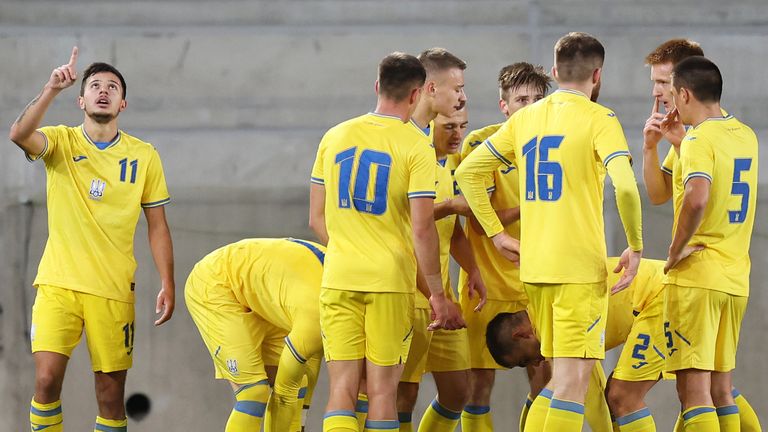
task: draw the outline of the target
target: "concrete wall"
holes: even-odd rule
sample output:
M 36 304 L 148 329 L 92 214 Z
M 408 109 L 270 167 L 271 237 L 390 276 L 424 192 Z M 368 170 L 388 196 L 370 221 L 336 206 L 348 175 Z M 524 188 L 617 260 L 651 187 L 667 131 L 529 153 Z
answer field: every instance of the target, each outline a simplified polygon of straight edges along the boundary
M 143 220 L 137 233 L 137 327 L 135 365 L 130 374 L 128 392 L 146 392 L 153 402 L 153 411 L 145 421 L 132 423 L 132 431 L 220 431 L 233 401 L 227 385 L 213 382 L 209 358 L 183 304 L 182 288 L 187 274 L 197 259 L 217 246 L 245 237 L 290 235 L 310 238 L 306 225 L 308 177 L 316 146 L 325 128 L 374 107 L 373 84 L 377 60 L 394 49 L 415 53 L 430 46 L 445 46 L 469 62 L 466 79 L 472 128 L 499 120 L 495 79 L 500 66 L 523 59 L 551 66 L 551 48 L 558 37 L 570 30 L 593 32 L 608 48 L 601 102 L 615 109 L 624 126 L 640 173 L 640 132 L 651 107 L 649 73 L 641 58 L 663 40 L 681 36 L 696 39 L 719 65 L 725 77 L 724 106 L 767 138 L 768 112 L 763 77 L 768 51 L 768 7 L 764 0 L 731 1 L 695 0 L 648 4 L 630 0 L 474 1 L 388 1 L 319 0 L 315 1 L 171 0 L 134 2 L 77 0 L 67 2 L 4 0 L 0 4 L 0 136 L 47 79 L 51 69 L 67 61 L 72 44 L 81 48 L 80 67 L 101 59 L 117 65 L 128 79 L 128 110 L 121 115 L 121 128 L 156 145 L 162 156 L 174 203 L 167 209 L 176 248 L 177 311 L 173 320 L 160 328 L 152 328 L 154 302 L 158 281 L 148 250 Z M 35 292 L 30 286 L 46 239 L 45 181 L 43 167 L 28 165 L 16 147 L 6 141 L 0 170 L 0 431 L 23 430 L 33 386 L 33 366 L 28 343 L 29 316 Z M 762 372 L 768 302 L 763 281 L 767 277 L 765 204 L 760 205 L 753 243 L 753 290 L 743 332 L 736 382 L 761 414 L 768 410 L 768 376 Z M 87 430 L 96 412 L 87 352 L 81 345 L 70 364 L 63 392 L 67 430 Z M 502 373 L 494 395 L 495 420 L 500 430 L 511 430 L 526 392 L 521 371 Z M 646 257 L 664 258 L 670 237 L 671 208 L 644 206 Z M 672 383 L 662 383 L 649 397 L 661 431 L 671 429 L 677 407 Z M 79 124 L 83 115 L 74 107 L 75 89 L 58 97 L 45 119 L 45 124 Z M 608 194 L 609 246 L 613 253 L 620 251 L 623 239 Z M 317 393 L 310 429 L 318 431 L 327 387 L 323 380 Z M 424 407 L 435 391 L 428 382 L 417 412 Z

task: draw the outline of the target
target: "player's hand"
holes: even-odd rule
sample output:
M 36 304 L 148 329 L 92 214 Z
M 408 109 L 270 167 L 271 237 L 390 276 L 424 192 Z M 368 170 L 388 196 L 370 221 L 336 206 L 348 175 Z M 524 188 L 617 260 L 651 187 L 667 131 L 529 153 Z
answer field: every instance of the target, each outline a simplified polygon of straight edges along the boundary
M 652 108 L 651 115 L 646 121 L 643 131 L 644 144 L 644 149 L 650 150 L 655 149 L 659 142 L 663 136 L 661 125 L 665 115 L 659 112 L 659 99 L 654 97 L 654 102 Z
M 161 314 L 161 316 L 154 322 L 155 326 L 159 326 L 170 319 L 173 313 L 175 306 L 175 291 L 174 287 L 163 284 L 163 285 L 157 297 L 155 314 Z
M 479 298 L 479 302 L 473 310 L 477 312 L 481 311 L 487 300 L 487 290 L 481 277 L 479 270 L 475 269 L 476 270 L 468 274 L 467 286 L 469 299 L 474 299 L 477 295 Z
M 428 327 L 429 332 L 440 329 L 453 330 L 464 328 L 466 324 L 459 309 L 456 304 L 449 300 L 443 293 L 436 295 L 432 295 L 429 300 L 432 310 L 433 316 L 433 320 Z
M 76 62 L 78 57 L 78 47 L 73 47 L 69 63 L 63 65 L 53 70 L 47 84 L 49 88 L 61 90 L 70 87 L 76 82 L 77 78 Z
M 617 265 L 613 270 L 614 273 L 618 273 L 624 270 L 624 271 L 618 282 L 611 288 L 611 294 L 615 294 L 626 288 L 630 285 L 637 274 L 641 258 L 642 258 L 642 250 L 638 251 L 634 251 L 629 248 L 627 248 L 622 254 Z
M 675 147 L 679 149 L 681 143 L 686 134 L 685 128 L 680 118 L 677 108 L 675 108 L 664 116 L 660 126 L 661 131 L 664 137 Z
M 468 217 L 472 215 L 472 211 L 463 195 L 460 195 L 451 199 L 450 202 L 451 213 L 454 214 L 463 216 Z
M 674 253 L 670 246 L 669 256 L 665 265 L 664 270 L 664 274 L 667 274 L 669 270 L 675 267 L 681 261 L 689 256 L 693 253 L 704 249 L 706 247 L 703 245 L 696 245 L 692 246 L 686 246 L 678 253 Z
M 491 238 L 497 250 L 506 258 L 519 266 L 520 258 L 520 244 L 518 240 L 513 238 L 508 234 L 503 231 Z

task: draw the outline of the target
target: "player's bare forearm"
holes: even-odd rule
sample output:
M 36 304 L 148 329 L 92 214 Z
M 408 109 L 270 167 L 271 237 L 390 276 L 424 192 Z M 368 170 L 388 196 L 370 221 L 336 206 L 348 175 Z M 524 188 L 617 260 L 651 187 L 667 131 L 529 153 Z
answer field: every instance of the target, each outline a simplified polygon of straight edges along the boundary
M 310 186 L 310 198 L 309 221 L 309 225 L 315 234 L 320 243 L 327 246 L 329 238 L 325 218 L 325 186 L 313 183 Z
M 41 93 L 34 98 L 24 109 L 11 126 L 8 138 L 28 154 L 33 155 L 39 154 L 44 150 L 45 142 L 45 138 L 40 134 L 35 132 L 39 127 L 50 104 L 60 90 L 56 89 L 52 89 L 46 86 Z
M 452 209 L 451 200 L 446 200 L 441 202 L 434 204 L 434 219 L 439 220 L 451 215 L 455 214 L 454 210 Z
M 164 207 L 145 208 L 145 216 L 147 220 L 148 228 L 148 237 L 151 251 L 156 268 L 160 276 L 161 281 L 161 285 L 156 304 L 156 313 L 163 313 L 155 323 L 156 325 L 160 325 L 171 318 L 175 305 L 174 255 L 171 235 L 166 219 Z
M 671 198 L 672 194 L 672 188 L 671 177 L 665 174 L 660 168 L 658 155 L 656 147 L 650 149 L 646 148 L 643 149 L 643 177 L 650 202 L 655 205 L 663 204 Z
M 451 239 L 450 252 L 453 257 L 456 261 L 466 272 L 471 273 L 476 272 L 478 268 L 472 252 L 470 244 L 458 220 L 457 219 Z
M 520 220 L 520 206 L 517 207 L 499 210 L 496 211 L 496 213 L 503 226 L 507 226 L 512 224 Z
M 709 196 L 709 182 L 701 178 L 692 178 L 687 184 L 676 228 L 670 248 L 670 256 L 675 256 L 681 254 L 684 248 L 688 245 L 703 219 Z
M 418 265 L 427 283 L 431 295 L 442 295 L 443 289 L 440 275 L 441 271 L 439 257 L 439 239 L 434 220 L 433 200 L 430 198 L 412 198 L 410 201 L 410 208 L 412 223 L 414 247 Z

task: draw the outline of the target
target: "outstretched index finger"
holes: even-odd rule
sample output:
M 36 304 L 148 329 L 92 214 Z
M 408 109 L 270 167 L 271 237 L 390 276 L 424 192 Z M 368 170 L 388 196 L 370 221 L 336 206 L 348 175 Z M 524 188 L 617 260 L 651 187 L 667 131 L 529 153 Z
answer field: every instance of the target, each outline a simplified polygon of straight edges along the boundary
M 651 116 L 653 116 L 653 114 L 659 112 L 659 99 L 658 97 L 654 97 L 654 101 L 651 113 Z
M 77 64 L 76 63 L 78 56 L 78 47 L 74 46 L 72 50 L 72 53 L 69 61 L 68 66 L 73 67 Z

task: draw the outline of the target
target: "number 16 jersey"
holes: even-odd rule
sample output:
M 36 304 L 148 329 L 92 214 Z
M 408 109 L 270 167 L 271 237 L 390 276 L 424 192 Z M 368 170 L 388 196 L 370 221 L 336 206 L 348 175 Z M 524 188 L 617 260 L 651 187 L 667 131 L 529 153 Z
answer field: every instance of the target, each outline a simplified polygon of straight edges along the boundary
M 329 238 L 321 287 L 353 291 L 413 293 L 416 285 L 416 262 L 413 243 L 409 198 L 435 198 L 436 169 L 435 154 L 426 135 L 411 123 L 404 123 L 400 118 L 370 113 L 341 123 L 328 131 L 320 143 L 312 172 L 311 183 L 325 185 L 325 220 Z

